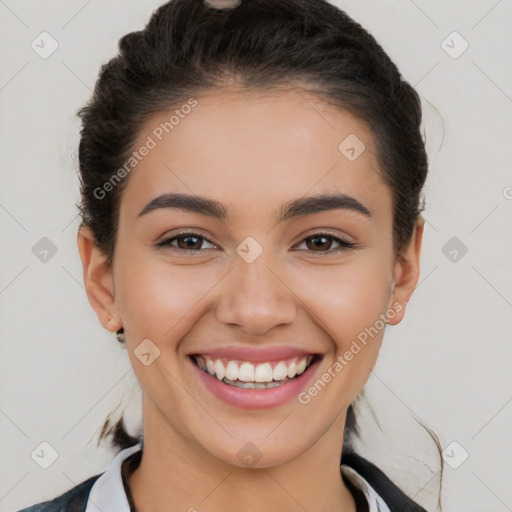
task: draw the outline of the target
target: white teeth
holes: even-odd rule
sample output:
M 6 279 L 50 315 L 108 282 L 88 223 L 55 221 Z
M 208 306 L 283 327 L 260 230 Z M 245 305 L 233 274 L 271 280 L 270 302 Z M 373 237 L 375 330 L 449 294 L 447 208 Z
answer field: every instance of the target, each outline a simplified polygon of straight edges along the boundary
M 306 363 L 306 358 L 304 358 L 300 360 L 296 367 L 296 372 L 298 375 L 302 374 L 305 370 L 307 362 Z
M 215 373 L 214 366 L 214 362 L 212 359 L 208 358 L 206 361 L 206 368 L 207 370 L 210 375 L 214 375 Z
M 245 362 L 240 365 L 240 367 L 238 373 L 238 378 L 240 381 L 249 382 L 254 382 L 255 378 L 255 371 L 254 367 L 251 363 Z
M 293 378 L 296 374 L 296 366 L 295 362 L 292 362 L 289 366 L 288 364 L 287 373 L 288 378 Z
M 230 380 L 237 380 L 238 378 L 238 366 L 237 362 L 233 361 L 229 361 L 226 367 L 226 378 Z
M 207 370 L 207 366 L 203 357 L 200 356 L 196 358 L 197 362 L 201 369 L 206 370 Z
M 255 370 L 254 379 L 257 382 L 271 382 L 273 379 L 273 373 L 271 365 L 268 363 L 264 363 L 258 365 Z
M 220 380 L 222 380 L 225 376 L 225 369 L 223 364 L 221 360 L 217 359 L 214 364 L 214 368 L 215 376 Z
M 279 381 L 283 380 L 288 377 L 287 376 L 287 368 L 286 364 L 282 361 L 281 360 L 276 366 L 273 371 L 273 379 L 277 381 Z
M 300 359 L 295 358 L 287 364 L 285 361 L 279 361 L 273 368 L 269 362 L 265 362 L 254 365 L 254 364 L 246 361 L 242 362 L 231 360 L 225 365 L 221 359 L 214 360 L 207 355 L 195 356 L 195 358 L 199 367 L 206 372 L 220 380 L 226 379 L 230 381 L 235 381 L 247 383 L 261 383 L 261 385 L 275 381 L 285 381 L 294 377 L 302 374 L 313 358 L 311 355 L 305 356 Z M 248 385 L 244 387 L 252 387 Z

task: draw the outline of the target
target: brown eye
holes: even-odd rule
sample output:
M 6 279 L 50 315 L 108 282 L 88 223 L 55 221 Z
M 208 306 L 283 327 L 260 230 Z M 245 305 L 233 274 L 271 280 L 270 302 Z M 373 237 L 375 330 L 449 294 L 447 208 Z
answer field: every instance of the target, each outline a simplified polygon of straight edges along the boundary
M 350 249 L 354 248 L 356 244 L 339 238 L 327 233 L 318 233 L 304 239 L 304 241 L 308 249 L 313 252 L 322 253 L 335 253 L 340 252 L 346 249 Z M 333 242 L 338 244 L 338 248 L 330 250 L 332 246 Z
M 178 235 L 170 238 L 165 239 L 157 244 L 158 247 L 169 247 L 174 250 L 189 251 L 200 251 L 205 242 L 214 245 L 202 235 L 195 233 L 182 233 Z M 177 245 L 172 244 L 176 240 Z
M 314 236 L 307 239 L 307 240 L 312 243 L 308 243 L 308 247 L 313 250 L 317 248 L 322 249 L 326 249 L 326 250 L 330 249 L 330 248 L 332 244 L 332 237 L 327 237 L 323 235 L 316 235 Z
M 180 249 L 191 250 L 197 250 L 201 248 L 202 242 L 202 237 L 194 235 L 185 235 L 176 237 L 177 242 Z M 182 241 L 183 245 L 180 244 L 180 241 Z

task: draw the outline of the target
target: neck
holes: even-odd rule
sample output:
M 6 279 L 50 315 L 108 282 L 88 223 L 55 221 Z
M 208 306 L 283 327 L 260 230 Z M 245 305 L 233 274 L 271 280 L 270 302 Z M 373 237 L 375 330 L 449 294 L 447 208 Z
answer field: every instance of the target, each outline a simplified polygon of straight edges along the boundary
M 169 503 L 176 510 L 218 512 L 228 510 L 241 510 L 248 512 L 295 510 L 303 509 L 309 512 L 332 510 L 343 512 L 355 512 L 356 508 L 353 496 L 341 477 L 340 464 L 345 419 L 344 415 L 336 420 L 325 434 L 308 450 L 291 460 L 280 465 L 262 468 L 239 467 L 222 461 L 170 428 L 152 411 L 144 401 L 144 441 L 142 458 L 139 466 L 128 478 L 133 501 L 138 512 L 170 512 Z

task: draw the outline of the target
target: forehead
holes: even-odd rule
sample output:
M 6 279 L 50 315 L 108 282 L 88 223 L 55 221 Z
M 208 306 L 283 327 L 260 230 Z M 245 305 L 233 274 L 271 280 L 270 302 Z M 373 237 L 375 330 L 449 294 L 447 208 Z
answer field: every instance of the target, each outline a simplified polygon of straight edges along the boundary
M 326 103 L 313 94 L 297 88 L 247 92 L 227 87 L 200 93 L 167 111 L 159 112 L 146 121 L 140 133 L 135 148 L 150 145 L 153 149 L 136 165 L 124 194 L 130 197 L 129 203 L 140 210 L 147 201 L 165 192 L 179 191 L 207 196 L 232 204 L 234 209 L 249 207 L 248 200 L 253 199 L 267 205 L 274 200 L 279 203 L 312 193 L 341 192 L 354 196 L 373 210 L 391 211 L 391 191 L 379 175 L 375 144 L 371 132 L 364 122 L 347 111 Z

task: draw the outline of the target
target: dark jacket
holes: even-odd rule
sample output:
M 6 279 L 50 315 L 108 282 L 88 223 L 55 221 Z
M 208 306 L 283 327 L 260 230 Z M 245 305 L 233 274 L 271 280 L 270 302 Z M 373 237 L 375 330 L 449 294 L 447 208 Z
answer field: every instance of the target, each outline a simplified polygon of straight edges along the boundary
M 30 506 L 17 512 L 84 512 L 86 507 L 90 491 L 94 483 L 101 475 L 101 473 L 90 478 L 61 495 L 56 498 Z

